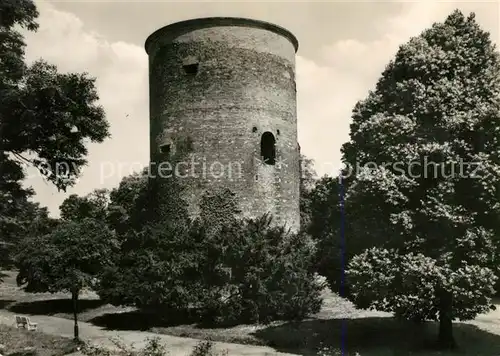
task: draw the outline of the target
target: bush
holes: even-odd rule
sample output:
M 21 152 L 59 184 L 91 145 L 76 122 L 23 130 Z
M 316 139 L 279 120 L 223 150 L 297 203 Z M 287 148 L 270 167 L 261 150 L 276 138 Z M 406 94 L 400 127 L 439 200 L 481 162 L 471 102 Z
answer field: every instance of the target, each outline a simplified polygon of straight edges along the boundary
M 271 216 L 266 215 L 257 220 L 242 220 L 235 195 L 227 190 L 214 194 L 207 194 L 202 198 L 200 218 L 186 223 L 177 219 L 166 219 L 144 227 L 141 232 L 129 231 L 122 240 L 119 263 L 103 272 L 98 292 L 102 299 L 116 305 L 131 305 L 144 309 L 153 309 L 158 314 L 166 310 L 188 310 L 199 317 L 204 324 L 266 323 L 275 320 L 299 320 L 312 313 L 318 312 L 321 306 L 320 293 L 324 287 L 314 279 L 313 259 L 314 249 L 309 238 L 301 234 L 294 234 L 273 224 Z
M 145 226 L 141 232 L 130 231 L 123 240 L 118 263 L 114 266 L 103 270 L 100 282 L 97 291 L 101 299 L 115 305 L 130 305 L 144 309 L 153 309 L 159 312 L 166 309 L 183 309 L 196 302 L 196 280 L 198 279 L 197 266 L 197 253 L 199 241 L 195 241 L 194 235 L 190 233 L 189 227 L 164 222 L 149 226 Z
M 84 343 L 80 351 L 87 356 L 164 356 L 169 355 L 169 353 L 164 345 L 161 344 L 159 338 L 148 338 L 147 341 L 146 346 L 142 349 L 138 351 L 131 350 L 125 345 L 117 340 L 111 340 L 117 347 L 120 351 L 112 351 L 106 348 L 86 343 Z
M 84 343 L 80 351 L 87 356 L 166 356 L 170 354 L 165 345 L 160 344 L 160 338 L 152 338 L 147 340 L 147 343 L 145 347 L 138 351 L 133 351 L 116 340 L 113 341 L 120 351 L 116 351 L 114 352 L 106 348 Z M 200 341 L 194 348 L 190 355 L 191 356 L 228 356 L 227 349 L 216 353 L 214 345 L 211 341 Z
M 212 237 L 209 241 L 211 249 L 218 252 L 221 265 L 230 270 L 230 274 L 216 291 L 211 284 L 205 285 L 205 299 L 201 301 L 202 320 L 207 323 L 266 323 L 276 320 L 300 320 L 311 314 L 319 311 L 322 303 L 321 292 L 324 286 L 315 279 L 313 262 L 314 249 L 308 238 L 301 234 L 292 234 L 283 228 L 273 226 L 271 217 L 266 215 L 256 220 L 241 221 L 225 227 L 219 235 Z M 219 267 L 218 273 L 228 273 L 223 268 Z
M 228 354 L 227 350 L 225 350 L 219 353 L 215 351 L 214 346 L 214 344 L 210 341 L 202 341 L 196 345 L 190 356 L 227 356 Z

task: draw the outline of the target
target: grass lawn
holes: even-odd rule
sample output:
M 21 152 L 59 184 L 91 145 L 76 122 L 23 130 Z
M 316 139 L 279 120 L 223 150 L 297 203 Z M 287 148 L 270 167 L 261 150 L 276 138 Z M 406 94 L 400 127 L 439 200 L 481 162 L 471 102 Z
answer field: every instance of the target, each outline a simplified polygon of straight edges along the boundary
M 299 323 L 289 323 L 277 322 L 270 325 L 241 325 L 231 328 L 202 328 L 193 323 L 188 325 L 182 317 L 170 315 L 167 320 L 159 320 L 156 315 L 140 313 L 131 308 L 119 308 L 103 304 L 93 293 L 87 293 L 82 297 L 80 319 L 110 329 L 133 330 L 145 330 L 177 336 L 253 345 L 268 345 L 279 351 L 307 355 L 318 355 L 317 350 L 323 347 L 340 350 L 344 345 L 349 351 L 348 355 L 375 356 L 417 355 L 422 356 L 446 356 L 451 355 L 500 356 L 500 313 L 480 317 L 475 324 L 455 323 L 455 336 L 461 348 L 455 353 L 443 353 L 431 351 L 429 347 L 431 342 L 436 339 L 437 329 L 435 324 L 429 323 L 419 326 L 409 323 L 397 322 L 386 313 L 362 311 L 355 309 L 350 303 L 325 290 L 323 308 L 319 314 Z M 0 286 L 0 307 L 19 314 L 48 315 L 72 319 L 70 295 L 30 294 L 24 293 L 15 286 L 15 273 L 9 273 Z M 342 330 L 348 330 L 345 335 Z
M 71 339 L 44 334 L 40 332 L 29 331 L 15 328 L 10 326 L 0 325 L 0 344 L 3 345 L 3 350 L 0 351 L 4 356 L 26 356 L 30 355 L 43 356 L 60 356 L 69 354 L 75 351 L 75 344 Z

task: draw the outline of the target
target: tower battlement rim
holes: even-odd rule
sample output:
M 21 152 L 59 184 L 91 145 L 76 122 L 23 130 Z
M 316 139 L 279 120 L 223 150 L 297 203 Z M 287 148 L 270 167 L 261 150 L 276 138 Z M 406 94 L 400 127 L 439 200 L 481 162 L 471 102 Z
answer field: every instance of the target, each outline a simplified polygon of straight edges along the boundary
M 269 22 L 247 18 L 237 17 L 207 17 L 205 18 L 195 18 L 173 23 L 165 26 L 152 33 L 145 41 L 145 49 L 148 54 L 153 43 L 165 33 L 174 32 L 180 35 L 186 33 L 195 29 L 199 29 L 222 26 L 234 26 L 258 28 L 276 33 L 288 39 L 292 44 L 297 52 L 299 43 L 296 37 L 288 30 L 282 27 Z

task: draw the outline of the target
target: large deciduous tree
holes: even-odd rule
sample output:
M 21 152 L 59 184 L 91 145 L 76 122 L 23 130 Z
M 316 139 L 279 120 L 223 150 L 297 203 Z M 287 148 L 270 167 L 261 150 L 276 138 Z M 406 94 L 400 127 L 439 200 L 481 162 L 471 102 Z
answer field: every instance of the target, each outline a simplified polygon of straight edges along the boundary
M 32 0 L 8 0 L 0 2 L 0 212 L 0 223 L 2 231 L 0 238 L 0 245 L 4 247 L 14 245 L 29 230 L 33 232 L 32 228 L 25 228 L 30 215 L 29 210 L 38 209 L 29 199 L 34 195 L 33 190 L 24 188 L 22 184 L 26 177 L 25 167 L 35 166 L 44 178 L 62 190 L 74 184 L 81 168 L 86 164 L 87 142 L 101 142 L 109 135 L 108 131 L 109 125 L 104 116 L 103 109 L 97 105 L 98 97 L 95 86 L 95 79 L 91 78 L 85 73 L 59 73 L 56 67 L 42 60 L 37 61 L 29 65 L 25 63 L 25 43 L 19 28 L 30 31 L 37 31 L 38 10 Z M 1 252 L 0 265 L 10 260 L 9 249 Z M 40 214 L 46 214 L 40 210 Z
M 0 188 L 9 191 L 22 191 L 20 183 L 24 178 L 24 165 L 35 165 L 46 179 L 62 190 L 74 184 L 82 166 L 86 164 L 87 147 L 85 141 L 102 142 L 108 135 L 108 123 L 105 118 L 103 109 L 96 104 L 98 97 L 95 86 L 95 79 L 90 77 L 85 73 L 59 73 L 56 67 L 42 60 L 37 61 L 30 65 L 26 64 L 24 58 L 25 43 L 22 35 L 18 30 L 19 26 L 27 30 L 34 31 L 39 27 L 36 21 L 38 14 L 35 4 L 29 0 L 8 1 L 0 3 L 0 99 L 0 169 L 2 173 L 0 180 Z
M 351 293 L 349 297 L 359 307 L 394 312 L 397 316 L 417 320 L 439 320 L 439 344 L 444 347 L 455 347 L 451 321 L 472 319 L 479 313 L 489 311 L 499 260 L 497 254 L 500 212 L 500 64 L 499 55 L 486 32 L 481 29 L 472 14 L 466 18 L 458 9 L 442 23 L 438 23 L 400 47 L 394 60 L 389 63 L 373 91 L 355 106 L 349 142 L 343 146 L 344 161 L 352 167 L 362 167 L 345 180 L 345 219 L 349 224 L 346 238 L 369 241 L 373 246 L 351 259 L 346 272 Z
M 74 339 L 79 339 L 78 321 L 77 317 L 78 311 L 78 297 L 83 288 L 93 288 L 103 269 L 111 265 L 117 247 L 113 233 L 108 229 L 105 223 L 89 218 L 78 221 L 63 221 L 58 227 L 48 234 L 42 236 L 30 237 L 23 239 L 16 258 L 19 271 L 16 282 L 28 292 L 39 293 L 48 292 L 52 293 L 63 292 L 71 293 L 73 303 L 74 325 Z

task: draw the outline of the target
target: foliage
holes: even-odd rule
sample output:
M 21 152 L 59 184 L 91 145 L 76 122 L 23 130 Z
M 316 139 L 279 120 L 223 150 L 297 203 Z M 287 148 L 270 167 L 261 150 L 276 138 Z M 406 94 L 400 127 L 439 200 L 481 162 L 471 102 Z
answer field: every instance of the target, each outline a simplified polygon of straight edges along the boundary
M 192 229 L 185 202 L 182 198 L 183 187 L 174 175 L 159 174 L 159 164 L 153 164 L 143 172 L 123 179 L 118 188 L 110 193 L 110 221 L 120 242 L 120 252 L 115 264 L 104 269 L 97 290 L 100 297 L 115 305 L 132 305 L 142 308 L 155 308 L 159 310 L 187 308 L 196 298 L 196 271 L 197 260 L 196 251 L 203 238 L 199 234 L 191 233 Z M 160 162 L 164 159 L 173 166 L 187 154 L 180 143 L 176 154 L 169 157 L 155 157 Z
M 322 287 L 315 283 L 312 266 L 314 253 L 313 248 L 303 236 L 288 234 L 284 228 L 274 228 L 268 216 L 256 221 L 242 221 L 238 217 L 239 209 L 235 195 L 226 189 L 215 193 L 207 193 L 202 197 L 200 218 L 186 224 L 184 219 L 166 219 L 146 226 L 139 232 L 130 230 L 122 240 L 120 258 L 116 265 L 105 269 L 98 290 L 100 297 L 114 305 L 133 305 L 140 308 L 153 310 L 157 313 L 174 309 L 186 309 L 196 307 L 203 322 L 208 323 L 233 322 L 265 322 L 277 319 L 299 319 L 312 312 L 318 311 L 321 304 L 319 294 Z
M 118 187 L 110 191 L 110 200 L 108 208 L 108 220 L 110 224 L 117 233 L 120 234 L 126 233 L 130 228 L 140 228 L 142 221 L 138 217 L 136 212 L 139 207 L 138 204 L 142 199 L 147 198 L 148 180 L 149 168 L 145 168 L 142 172 L 138 172 L 123 178 Z M 134 221 L 135 218 L 140 221 Z
M 349 282 L 345 277 L 345 267 L 350 259 L 368 248 L 381 245 L 385 242 L 386 235 L 375 233 L 381 229 L 377 225 L 383 223 L 383 219 L 378 217 L 377 213 L 383 214 L 383 211 L 376 210 L 367 214 L 363 211 L 365 202 L 361 198 L 356 200 L 356 196 L 350 196 L 346 202 L 346 186 L 350 179 L 347 173 L 343 172 L 337 177 L 324 177 L 319 180 L 309 195 L 309 203 L 310 222 L 306 231 L 316 243 L 317 251 L 316 264 L 318 273 L 327 279 L 330 289 L 344 297 L 349 297 L 351 290 Z M 344 208 L 342 212 L 342 204 L 344 204 Z M 378 204 L 374 200 L 374 205 Z
M 106 221 L 108 205 L 109 203 L 109 193 L 107 189 L 97 189 L 85 196 L 81 197 L 75 194 L 71 195 L 63 201 L 60 207 L 60 217 L 65 221 L 77 221 L 88 218 L 102 221 Z
M 200 221 L 206 229 L 205 234 L 210 235 L 219 234 L 224 227 L 228 225 L 238 223 L 241 218 L 240 214 L 241 212 L 236 194 L 228 189 L 208 191 L 202 196 L 200 204 Z
M 64 74 L 58 72 L 56 67 L 42 60 L 36 61 L 28 67 L 24 61 L 25 42 L 16 25 L 35 32 L 37 26 L 36 19 L 38 13 L 32 1 L 22 0 L 17 2 L 7 1 L 0 5 L 2 16 L 0 20 L 0 54 L 3 59 L 0 64 L 0 131 L 2 139 L 0 143 L 0 163 L 9 176 L 16 176 L 16 183 L 24 179 L 23 164 L 29 164 L 37 167 L 45 178 L 63 190 L 74 184 L 82 166 L 86 164 L 85 156 L 87 155 L 86 140 L 93 142 L 102 142 L 108 135 L 109 123 L 105 120 L 103 109 L 95 104 L 99 98 L 95 88 L 95 79 L 89 78 L 87 74 L 68 73 Z
M 30 165 L 36 167 L 44 177 L 58 188 L 63 190 L 74 184 L 81 168 L 86 162 L 86 142 L 102 142 L 108 135 L 108 123 L 105 119 L 103 109 L 97 105 L 98 97 L 95 87 L 95 79 L 89 78 L 87 74 L 68 73 L 64 74 L 58 72 L 56 67 L 40 59 L 29 66 L 25 63 L 25 41 L 19 29 L 36 31 L 38 12 L 32 0 L 9 1 L 0 3 L 0 106 L 0 222 L 1 238 L 0 245 L 0 267 L 10 267 L 12 251 L 8 246 L 13 246 L 28 233 L 33 234 L 44 232 L 35 230 L 45 223 L 50 227 L 55 222 L 49 218 L 44 210 L 29 200 L 35 194 L 31 188 L 25 189 L 22 184 L 26 177 L 25 168 Z M 37 227 L 32 226 L 30 219 L 36 220 Z
M 159 338 L 152 338 L 148 340 L 146 345 L 141 352 L 142 355 L 147 356 L 153 356 L 168 355 L 168 353 L 166 349 L 166 346 L 162 344 L 161 343 Z
M 320 297 L 323 286 L 316 281 L 313 267 L 314 249 L 307 237 L 301 234 L 291 234 L 283 227 L 275 227 L 270 216 L 266 215 L 256 220 L 239 221 L 225 227 L 220 234 L 211 238 L 211 244 L 218 253 L 220 264 L 230 268 L 231 273 L 228 280 L 221 278 L 221 287 L 216 294 L 212 286 L 216 285 L 211 280 L 205 287 L 207 291 L 203 295 L 207 297 L 202 304 L 204 322 L 229 323 L 266 323 L 276 320 L 300 320 L 308 315 L 319 311 L 322 301 Z M 208 293 L 211 288 L 212 294 Z
M 83 355 L 90 356 L 165 356 L 169 355 L 165 345 L 161 344 L 160 338 L 157 337 L 153 338 L 147 338 L 145 347 L 139 350 L 133 350 L 129 347 L 123 343 L 116 339 L 111 340 L 114 344 L 119 350 L 118 352 L 109 350 L 109 349 L 88 343 L 83 343 L 81 350 L 80 350 Z
M 147 339 L 146 347 L 136 351 L 116 340 L 110 340 L 117 346 L 120 351 L 116 352 L 113 352 L 103 347 L 99 347 L 88 343 L 85 343 L 81 349 L 82 354 L 89 356 L 166 356 L 170 354 L 165 345 L 162 344 L 159 337 Z M 228 354 L 227 349 L 220 352 L 216 352 L 213 342 L 209 341 L 201 341 L 196 344 L 189 356 L 227 356 Z
M 125 304 L 142 308 L 159 310 L 166 309 L 184 309 L 193 304 L 197 304 L 204 293 L 201 286 L 202 280 L 210 279 L 212 283 L 216 283 L 217 274 L 221 272 L 213 258 L 218 259 L 218 253 L 208 237 L 216 235 L 224 221 L 223 214 L 218 222 L 213 223 L 211 219 L 214 212 L 213 208 L 233 207 L 234 202 L 225 200 L 233 196 L 231 192 L 223 191 L 221 196 L 208 194 L 202 198 L 203 212 L 199 221 L 190 221 L 186 216 L 182 219 L 166 219 L 158 222 L 154 221 L 144 225 L 141 231 L 130 229 L 122 237 L 120 256 L 115 266 L 106 269 L 102 277 L 98 291 L 99 295 L 104 299 L 118 305 Z M 206 203 L 213 200 L 213 204 Z M 215 284 L 211 287 L 216 288 Z
M 303 229 L 307 229 L 307 228 L 310 223 L 311 212 L 310 209 L 311 200 L 310 202 L 310 194 L 314 187 L 316 182 L 317 175 L 314 169 L 314 161 L 301 154 L 300 157 L 300 203 L 301 225 Z
M 75 322 L 75 338 L 78 339 L 77 321 L 78 303 L 78 295 L 83 288 L 92 288 L 101 272 L 104 268 L 112 263 L 111 257 L 116 250 L 114 236 L 105 224 L 96 220 L 87 218 L 80 221 L 66 221 L 60 224 L 57 228 L 47 235 L 28 237 L 22 240 L 16 259 L 16 265 L 19 270 L 16 281 L 28 292 L 48 292 L 52 293 L 61 292 L 68 292 L 72 294 Z
M 416 321 L 435 320 L 440 311 L 440 295 L 443 290 L 452 292 L 453 309 L 453 316 L 461 320 L 471 320 L 478 314 L 489 311 L 488 298 L 491 293 L 492 286 L 491 281 L 497 279 L 491 269 L 468 263 L 464 260 L 462 265 L 453 268 L 449 265 L 442 265 L 436 260 L 421 253 L 414 253 L 400 254 L 396 251 L 378 248 L 373 248 L 365 251 L 351 260 L 349 267 L 349 276 L 353 281 L 354 292 L 352 298 L 360 308 L 371 308 L 393 312 L 403 318 Z
M 497 132 L 500 128 L 500 59 L 486 32 L 482 31 L 472 14 L 467 18 L 457 10 L 442 23 L 438 23 L 400 48 L 394 61 L 389 63 L 373 92 L 354 108 L 350 142 L 343 146 L 344 161 L 352 167 L 362 167 L 344 182 L 345 194 L 346 235 L 360 241 L 369 241 L 374 247 L 351 259 L 347 271 L 348 282 L 352 288 L 351 299 L 358 307 L 370 307 L 395 313 L 399 316 L 419 320 L 440 320 L 440 342 L 442 346 L 453 347 L 452 319 L 470 319 L 489 308 L 499 263 L 497 255 L 500 212 L 498 194 L 500 150 Z
M 179 182 L 177 175 L 160 175 L 158 162 L 168 162 L 172 166 L 188 157 L 191 151 L 190 138 L 178 142 L 174 154 L 157 153 L 153 160 L 154 164 L 143 172 L 123 179 L 119 187 L 111 192 L 109 204 L 112 228 L 117 232 L 120 243 L 120 253 L 117 262 L 103 271 L 97 291 L 102 299 L 116 305 L 131 305 L 160 314 L 176 309 L 199 311 L 203 322 L 269 321 L 278 318 L 300 319 L 311 311 L 317 311 L 320 305 L 319 290 L 311 276 L 312 248 L 303 238 L 288 235 L 285 230 L 272 228 L 268 216 L 256 222 L 241 222 L 238 200 L 234 193 L 226 189 L 207 192 L 201 197 L 199 217 L 193 220 L 189 216 L 185 203 L 182 198 L 184 185 Z M 233 281 L 228 271 L 235 268 L 241 270 L 237 280 Z M 242 253 L 250 259 L 245 267 L 237 255 Z M 253 245 L 255 234 L 261 234 L 258 245 Z M 225 317 L 224 309 L 234 311 L 229 317 Z M 254 286 L 259 285 L 259 291 L 251 291 Z M 251 283 L 250 287 L 240 287 L 246 283 Z M 270 293 L 264 299 L 261 293 Z M 241 245 L 235 244 L 238 238 Z
M 314 188 L 309 194 L 309 201 L 310 223 L 307 228 L 307 232 L 316 240 L 321 241 L 327 235 L 337 233 L 340 223 L 340 187 L 338 178 L 328 177 L 324 177 L 319 179 Z
M 17 267 L 19 268 L 18 283 L 24 286 L 27 292 L 48 292 L 52 293 L 64 291 L 79 291 L 83 288 L 91 286 L 93 280 L 108 263 L 110 254 L 115 247 L 113 235 L 103 223 L 90 219 L 85 219 L 78 222 L 71 221 L 62 223 L 54 230 L 50 234 L 24 239 L 16 257 Z
M 101 298 L 115 305 L 132 305 L 146 309 L 153 308 L 159 313 L 164 309 L 176 308 L 180 309 L 185 308 L 196 299 L 196 278 L 199 274 L 198 269 L 198 258 L 196 254 L 202 241 L 202 237 L 190 233 L 190 227 L 183 224 L 178 224 L 174 221 L 167 221 L 151 226 L 145 226 L 142 231 L 138 232 L 131 230 L 123 237 L 119 259 L 115 265 L 104 270 L 100 284 L 97 290 Z
M 222 352 L 217 352 L 215 349 L 213 342 L 209 341 L 200 341 L 195 347 L 191 353 L 190 356 L 227 356 L 228 354 L 227 349 Z
M 344 296 L 346 295 L 346 289 L 341 286 L 343 281 L 342 276 L 343 270 L 342 259 L 347 252 L 354 254 L 356 250 L 352 245 L 357 236 L 349 236 L 348 242 L 350 248 L 344 248 L 341 243 L 341 233 L 342 217 L 340 207 L 340 195 L 341 191 L 338 178 L 326 177 L 322 177 L 316 184 L 314 188 L 308 195 L 308 205 L 309 223 L 304 229 L 311 237 L 316 244 L 317 248 L 316 264 L 318 273 L 326 278 L 329 284 L 331 290 Z M 365 243 L 370 243 L 370 241 L 365 241 Z
M 13 267 L 13 256 L 20 239 L 29 236 L 41 235 L 49 233 L 57 224 L 56 220 L 50 218 L 47 209 L 32 201 L 24 196 L 22 196 L 15 200 L 4 196 L 0 200 L 0 268 L 9 268 Z

